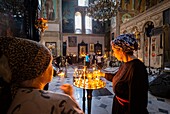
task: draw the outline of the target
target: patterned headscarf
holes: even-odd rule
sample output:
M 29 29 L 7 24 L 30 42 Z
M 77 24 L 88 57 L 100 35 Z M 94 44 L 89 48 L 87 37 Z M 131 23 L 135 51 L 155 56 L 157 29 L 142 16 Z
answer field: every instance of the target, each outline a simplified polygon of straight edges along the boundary
M 116 48 L 123 48 L 121 49 L 125 52 L 132 52 L 133 50 L 137 50 L 138 48 L 138 44 L 136 39 L 133 34 L 123 34 L 117 37 L 113 40 L 111 41 L 111 45 L 115 47 Z
M 11 85 L 15 85 L 19 84 L 24 81 L 34 79 L 39 76 L 46 70 L 49 65 L 50 61 L 52 58 L 50 51 L 44 46 L 41 44 L 37 42 L 31 40 L 19 38 L 11 37 L 0 37 L 0 52 L 2 57 L 2 55 L 5 56 L 8 60 L 8 64 L 11 71 L 11 79 L 8 83 Z

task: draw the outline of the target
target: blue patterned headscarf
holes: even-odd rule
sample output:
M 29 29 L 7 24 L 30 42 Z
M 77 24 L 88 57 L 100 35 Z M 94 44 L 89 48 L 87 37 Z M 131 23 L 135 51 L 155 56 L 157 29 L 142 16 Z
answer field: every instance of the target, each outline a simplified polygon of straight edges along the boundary
M 138 44 L 136 39 L 133 34 L 124 34 L 120 35 L 113 40 L 111 41 L 111 45 L 115 47 L 116 48 L 122 48 L 124 52 L 131 52 L 138 49 Z

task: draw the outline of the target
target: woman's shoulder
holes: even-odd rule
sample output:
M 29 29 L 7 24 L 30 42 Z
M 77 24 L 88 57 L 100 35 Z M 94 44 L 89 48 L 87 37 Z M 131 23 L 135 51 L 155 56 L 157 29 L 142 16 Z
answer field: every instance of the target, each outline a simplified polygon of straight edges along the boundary
M 125 63 L 125 64 L 122 66 L 127 68 L 130 69 L 135 69 L 142 68 L 146 68 L 145 64 L 140 60 L 138 59 L 134 59 L 130 61 Z
M 55 112 L 56 110 L 59 114 L 61 110 L 64 106 L 66 112 L 70 110 L 74 110 L 76 109 L 80 111 L 81 111 L 77 104 L 68 95 L 60 93 L 58 93 L 50 91 L 34 89 L 19 89 L 19 90 L 16 95 L 13 101 L 9 110 L 9 112 L 10 112 L 15 109 L 15 108 L 19 103 L 20 105 L 20 111 L 23 112 L 29 111 L 32 110 L 40 112 L 40 113 L 45 112 L 52 109 L 51 108 L 51 107 L 55 107 Z M 35 109 L 35 106 L 39 107 L 39 109 Z M 27 107 L 29 107 L 29 110 L 27 110 Z
M 50 91 L 46 91 L 52 99 L 59 99 L 57 98 L 61 99 L 70 100 L 71 98 L 69 95 L 62 93 Z
M 35 95 L 38 97 L 39 95 L 39 98 L 42 98 L 54 101 L 55 100 L 70 100 L 70 96 L 66 94 L 62 93 L 56 92 L 45 90 L 31 89 L 33 90 L 31 90 L 33 95 L 37 94 Z M 28 91 L 30 90 L 25 89 L 25 90 L 25 94 L 27 90 Z
M 136 64 L 141 65 L 139 64 L 143 65 L 141 64 L 145 65 L 144 64 L 141 60 L 137 59 L 134 59 L 132 60 L 126 63 L 128 64 L 125 65 L 131 65 Z
M 80 108 L 76 101 L 72 99 L 69 95 L 62 93 L 55 92 L 49 91 L 44 91 L 47 92 L 50 98 L 50 102 L 51 100 L 52 104 L 55 103 L 56 104 L 57 102 L 57 104 L 60 108 L 65 107 L 66 112 L 69 112 L 69 110 L 74 110 L 79 114 L 83 114 L 83 112 Z
M 58 102 L 63 102 L 61 101 L 74 104 L 74 102 L 69 95 L 63 93 L 59 93 L 45 90 L 34 89 L 30 88 L 32 89 L 28 88 L 21 88 L 21 90 L 20 88 L 15 96 L 14 102 L 20 102 L 20 103 L 24 101 L 42 102 L 43 104 L 47 103 L 54 104 L 54 105 L 60 103 Z
M 36 95 L 36 99 L 46 99 L 50 100 L 51 99 L 55 100 L 56 98 L 56 100 L 59 99 L 69 99 L 69 96 L 65 94 L 61 93 L 54 92 L 52 91 L 42 90 L 31 88 L 23 88 L 19 89 L 16 96 L 19 97 L 20 96 L 24 96 L 26 99 L 26 97 L 30 97 L 34 96 L 35 97 Z
M 134 69 L 136 71 L 142 72 L 146 72 L 146 67 L 144 63 L 140 60 L 139 59 L 135 59 L 130 62 L 129 63 L 127 66 L 128 66 L 128 68 Z
M 134 59 L 134 63 L 140 66 L 145 66 L 143 61 L 142 61 L 139 59 Z

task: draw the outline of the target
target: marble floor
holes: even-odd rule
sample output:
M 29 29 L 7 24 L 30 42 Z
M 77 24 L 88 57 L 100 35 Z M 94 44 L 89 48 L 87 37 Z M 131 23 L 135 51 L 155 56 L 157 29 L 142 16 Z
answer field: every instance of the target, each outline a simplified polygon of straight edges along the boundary
M 106 80 L 106 85 L 104 89 L 97 90 L 93 90 L 92 94 L 91 109 L 91 114 L 111 114 L 112 100 L 113 96 L 114 98 L 114 93 L 112 90 L 112 83 Z M 149 114 L 170 114 L 170 99 L 167 99 L 156 97 L 152 95 L 148 92 L 148 107 Z M 58 76 L 54 77 L 52 81 L 49 85 L 49 90 L 56 92 L 62 92 L 59 88 L 60 85 L 64 83 L 69 83 L 73 85 L 73 75 L 74 69 L 76 66 L 71 65 L 73 66 L 68 66 L 67 71 L 67 78 L 59 78 Z M 84 103 L 83 101 L 83 89 L 78 88 L 74 86 L 74 95 L 76 100 L 81 108 L 85 110 L 85 114 L 89 114 L 88 111 L 89 111 L 88 109 L 87 102 L 87 98 L 86 98 Z M 107 68 L 108 71 L 114 71 L 116 68 L 117 67 L 113 68 L 113 67 L 111 68 Z M 154 76 L 149 76 L 149 79 L 150 81 L 153 80 Z M 85 96 L 87 95 L 87 91 L 84 91 L 85 92 Z M 82 104 L 85 103 L 85 105 Z M 84 108 L 82 107 L 85 106 Z

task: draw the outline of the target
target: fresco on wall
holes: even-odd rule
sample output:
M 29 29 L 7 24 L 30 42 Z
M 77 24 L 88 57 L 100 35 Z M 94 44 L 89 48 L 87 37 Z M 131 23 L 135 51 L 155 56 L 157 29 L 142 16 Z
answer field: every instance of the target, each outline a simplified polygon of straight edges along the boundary
M 63 17 L 62 21 L 62 25 L 63 33 L 74 33 L 74 15 L 76 2 L 74 1 L 69 0 L 67 1 L 63 1 L 62 4 L 63 5 L 62 10 L 62 19 Z
M 54 21 L 56 17 L 56 0 L 45 0 L 45 16 L 43 17 L 45 17 L 49 20 Z
M 69 36 L 68 39 L 68 46 L 71 47 L 76 47 L 77 45 L 77 37 L 75 36 Z
M 93 34 L 104 34 L 104 26 L 102 26 L 102 23 L 98 21 L 94 21 L 94 19 L 92 23 Z

